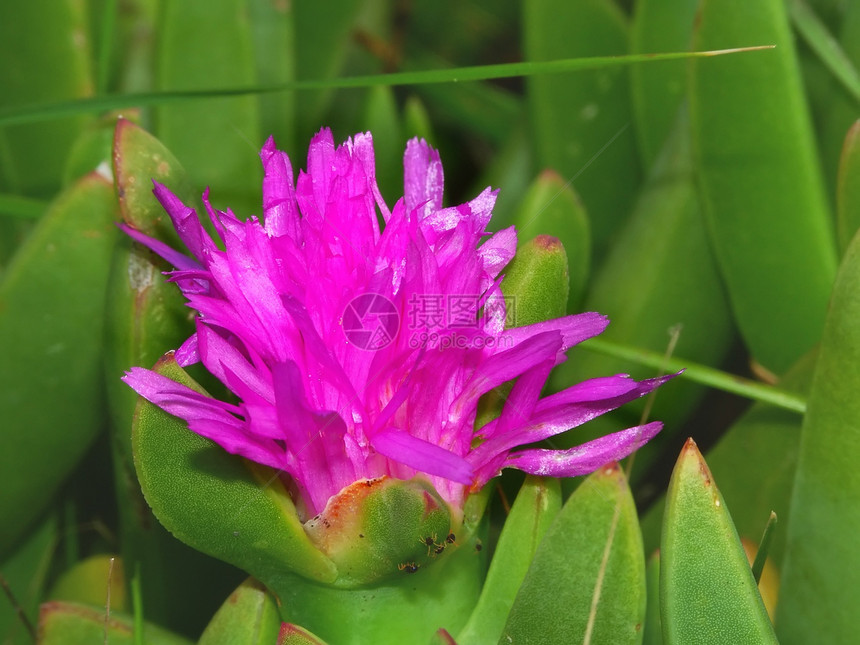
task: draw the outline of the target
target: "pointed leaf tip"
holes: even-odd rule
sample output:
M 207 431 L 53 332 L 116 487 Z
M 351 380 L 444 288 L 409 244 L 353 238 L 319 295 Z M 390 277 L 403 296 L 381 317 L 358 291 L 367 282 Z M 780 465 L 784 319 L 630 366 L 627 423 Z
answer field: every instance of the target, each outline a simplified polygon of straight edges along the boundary
M 712 643 L 741 642 L 776 643 L 775 635 L 733 523 L 708 466 L 692 439 L 688 439 L 682 450 L 670 481 L 662 536 L 660 574 L 660 601 L 664 640 L 668 643 Z

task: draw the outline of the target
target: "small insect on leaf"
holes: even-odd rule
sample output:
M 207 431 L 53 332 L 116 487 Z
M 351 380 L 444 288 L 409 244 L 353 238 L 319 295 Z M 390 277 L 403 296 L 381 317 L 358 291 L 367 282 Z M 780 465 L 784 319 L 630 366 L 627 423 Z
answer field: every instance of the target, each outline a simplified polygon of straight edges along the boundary
M 414 562 L 407 562 L 405 563 L 398 564 L 398 569 L 407 573 L 413 573 L 417 572 L 420 567 L 420 565 Z

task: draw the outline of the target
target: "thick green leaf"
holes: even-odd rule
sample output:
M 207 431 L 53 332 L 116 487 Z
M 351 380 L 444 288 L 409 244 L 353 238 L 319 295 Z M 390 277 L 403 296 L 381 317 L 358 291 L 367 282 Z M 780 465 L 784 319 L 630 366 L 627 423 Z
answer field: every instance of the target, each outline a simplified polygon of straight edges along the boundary
M 839 189 L 837 183 L 841 155 L 846 137 L 846 133 L 858 117 L 860 106 L 856 97 L 851 96 L 849 92 L 834 79 L 828 76 L 826 90 L 811 94 L 811 100 L 816 100 L 819 105 L 818 123 L 823 170 L 830 190 L 837 193 L 837 206 Z M 837 37 L 843 53 L 856 68 L 860 68 L 860 3 L 851 2 L 845 4 L 845 13 L 833 34 Z M 844 251 L 852 237 L 845 238 L 838 224 L 840 250 Z
M 151 367 L 168 349 L 174 349 L 194 331 L 184 299 L 176 286 L 168 283 L 161 272 L 171 269 L 149 251 L 139 246 L 132 246 L 130 238 L 123 236 L 115 257 L 109 294 L 107 338 L 109 352 L 107 358 L 107 386 L 121 451 L 125 456 L 128 474 L 132 474 L 130 430 L 137 398 L 133 391 L 119 381 L 124 371 L 134 366 Z M 152 193 L 152 179 L 166 185 L 183 200 L 190 200 L 190 189 L 185 171 L 172 154 L 154 137 L 128 120 L 119 119 L 115 131 L 113 156 L 113 170 L 122 218 L 126 223 L 179 249 L 183 248 L 169 217 Z
M 456 534 L 455 539 L 435 561 L 416 570 L 406 567 L 400 575 L 384 583 L 352 589 L 337 589 L 302 578 L 284 579 L 271 587 L 281 601 L 281 615 L 284 620 L 306 628 L 325 641 L 337 645 L 365 645 L 369 643 L 395 643 L 399 645 L 426 645 L 440 627 L 454 634 L 464 626 L 478 598 L 484 571 L 484 556 L 474 536 L 461 541 L 461 537 Z
M 44 593 L 54 553 L 58 543 L 58 522 L 56 513 L 49 513 L 41 523 L 21 543 L 19 547 L 0 563 L 0 572 L 18 604 L 17 609 L 10 601 L 0 602 L 0 641 L 5 645 L 30 645 L 32 640 L 24 621 L 15 611 L 19 608 L 32 627 L 36 625 L 38 617 L 38 609 Z
M 0 108 L 28 105 L 32 103 L 84 97 L 93 94 L 93 84 L 90 66 L 90 36 L 86 18 L 85 3 L 75 0 L 34 0 L 23 3 L 0 2 L 0 81 Z M 83 116 L 75 116 L 46 123 L 20 126 L 0 130 L 0 188 L 45 196 L 58 188 L 67 154 L 88 118 Z
M 117 121 L 113 141 L 113 170 L 117 193 L 123 219 L 127 224 L 148 235 L 158 238 L 180 250 L 182 244 L 168 215 L 153 194 L 153 179 L 163 183 L 175 194 L 188 203 L 196 197 L 184 168 L 169 149 L 152 135 L 132 122 L 122 118 Z
M 808 411 L 802 429 L 799 457 L 788 525 L 788 540 L 777 617 L 781 640 L 786 643 L 806 643 L 813 642 L 846 643 L 857 640 L 853 609 L 860 601 L 860 554 L 855 544 L 860 525 L 860 474 L 856 465 L 860 457 L 860 400 L 856 393 L 860 382 L 860 261 L 860 237 L 855 237 L 844 257 L 834 288 L 809 397 Z
M 597 471 L 584 481 L 570 497 L 544 536 L 517 596 L 499 643 L 528 643 L 554 645 L 561 643 L 639 643 L 645 615 L 645 563 L 636 511 L 625 476 L 617 464 L 610 464 Z
M 733 338 L 733 326 L 720 277 L 707 238 L 690 161 L 689 138 L 686 118 L 678 118 L 672 134 L 655 163 L 631 215 L 617 236 L 614 244 L 593 281 L 582 309 L 607 314 L 612 322 L 601 338 L 664 354 L 669 344 L 671 329 L 680 326 L 680 336 L 674 351 L 674 356 L 709 365 L 720 364 Z M 598 354 L 581 354 L 559 367 L 553 378 L 559 387 L 603 374 L 628 373 L 637 378 L 652 376 L 653 371 L 623 360 L 614 360 Z M 661 388 L 654 402 L 652 417 L 665 421 L 669 430 L 679 426 L 695 407 L 705 391 L 700 386 L 680 381 Z M 636 424 L 645 401 L 625 407 L 627 425 Z M 583 435 L 573 432 L 578 444 Z
M 171 536 L 157 521 L 144 500 L 133 466 L 131 432 L 137 394 L 119 379 L 132 366 L 151 367 L 165 351 L 178 347 L 193 331 L 189 310 L 177 286 L 167 282 L 162 272 L 171 268 L 147 249 L 123 235 L 116 252 L 108 291 L 105 377 L 113 427 L 112 446 L 122 554 L 131 572 L 138 564 L 142 570 L 141 593 L 148 618 L 171 628 L 196 634 L 202 629 L 224 597 L 239 582 L 239 572 L 188 547 Z M 170 152 L 151 135 L 128 121 L 120 120 L 117 125 L 113 155 L 114 175 L 124 222 L 177 248 L 182 248 L 168 216 L 152 194 L 152 178 L 163 182 L 190 204 L 190 190 L 185 172 Z M 184 599 L 195 596 L 193 605 L 183 607 Z M 215 581 L 202 585 L 201 579 Z
M 708 453 L 708 464 L 715 477 L 721 482 L 720 491 L 732 511 L 732 518 L 739 534 L 743 537 L 757 541 L 760 537 L 770 510 L 776 511 L 783 526 L 788 518 L 791 495 L 798 455 L 802 415 L 767 403 L 757 403 L 729 428 L 717 444 Z M 804 393 L 808 391 L 817 353 L 811 352 L 795 365 L 786 375 L 780 385 L 790 391 Z M 653 506 L 642 520 L 642 529 L 647 551 L 659 547 L 665 504 L 662 497 Z M 777 564 L 781 563 L 785 547 L 785 529 L 778 529 L 769 554 Z
M 156 120 L 158 137 L 183 163 L 196 186 L 211 185 L 213 203 L 228 205 L 241 215 L 259 211 L 259 189 L 261 173 L 257 152 L 261 144 L 258 102 L 252 96 L 203 101 L 189 101 L 159 108 Z M 161 14 L 157 63 L 158 88 L 164 90 L 190 90 L 205 87 L 240 87 L 252 85 L 256 81 L 253 57 L 252 32 L 245 0 L 187 0 L 164 3 Z
M 854 125 L 850 128 L 844 142 L 839 167 L 836 199 L 837 203 L 837 228 L 840 250 L 844 253 L 853 238 L 860 228 L 860 121 L 855 121 Z
M 63 184 L 67 186 L 87 174 L 101 168 L 105 169 L 109 166 L 115 128 L 119 115 L 115 113 L 109 113 L 94 121 L 85 128 L 75 142 L 69 154 L 63 173 Z
M 520 246 L 514 258 L 506 268 L 501 287 L 504 299 L 506 327 L 520 327 L 563 316 L 568 302 L 569 286 L 568 262 L 565 250 L 559 240 L 548 235 L 541 235 Z M 500 414 L 514 381 L 508 381 L 485 394 L 479 404 L 476 427 L 480 427 Z M 488 307 L 494 303 L 489 302 Z
M 337 587 L 347 588 L 403 578 L 403 573 L 413 574 L 424 568 L 449 559 L 445 555 L 457 535 L 463 541 L 470 537 L 450 511 L 450 507 L 424 478 L 415 478 L 405 481 L 389 477 L 381 477 L 370 480 L 358 480 L 345 487 L 327 501 L 326 507 L 318 514 L 304 523 L 304 529 L 321 552 L 328 556 L 338 569 Z
M 601 70 L 560 77 L 535 76 L 527 78 L 527 99 L 537 152 L 538 168 L 551 167 L 572 183 L 582 199 L 591 221 L 595 260 L 601 258 L 609 238 L 631 208 L 640 177 L 634 132 L 628 128 L 631 121 L 627 70 Z M 524 3 L 524 52 L 526 60 L 537 61 L 579 56 L 627 54 L 628 49 L 628 30 L 625 17 L 611 0 L 584 0 L 577 2 L 562 0 L 538 0 Z
M 654 65 L 636 65 L 630 69 L 632 107 L 640 153 L 645 167 L 649 169 L 656 159 L 673 129 L 677 112 L 686 94 L 687 76 L 687 65 L 683 60 Z M 689 50 L 698 0 L 639 0 L 635 5 L 631 28 L 630 53 L 650 53 Z
M 777 643 L 776 636 L 756 586 L 750 567 L 725 503 L 708 468 L 695 443 L 690 438 L 683 448 L 670 481 L 663 527 L 660 572 L 660 598 L 663 635 L 666 645 L 696 643 L 722 645 L 729 643 Z
M 509 612 L 537 548 L 546 532 L 561 508 L 561 494 L 558 479 L 527 477 L 505 521 L 477 604 L 465 627 L 459 633 L 456 639 L 457 645 L 480 645 L 498 640 L 502 633 Z
M 101 382 L 102 342 L 105 291 L 117 230 L 114 224 L 116 205 L 112 186 L 103 176 L 93 173 L 60 195 L 13 259 L 0 286 L 0 408 L 3 412 L 3 449 L 0 454 L 0 522 L 5 528 L 0 534 L 0 554 L 4 553 L 44 508 L 95 437 L 104 420 Z
M 110 611 L 127 612 L 130 603 L 127 602 L 124 569 L 122 560 L 118 557 L 105 554 L 91 556 L 78 562 L 59 577 L 46 596 L 46 600 L 53 600 L 85 604 L 104 608 L 108 595 L 108 588 L 110 588 Z
M 337 574 L 334 565 L 312 544 L 300 523 L 293 505 L 277 474 L 228 453 L 212 442 L 188 430 L 184 422 L 141 398 L 136 412 L 132 438 L 136 471 L 146 500 L 161 523 L 179 539 L 203 552 L 236 565 L 272 587 L 285 577 L 285 571 L 295 570 L 305 576 L 333 583 Z M 158 372 L 201 392 L 201 388 L 178 366 L 170 353 L 155 367 Z
M 662 625 L 660 611 L 660 552 L 656 550 L 648 560 L 646 570 L 647 602 L 645 624 L 643 634 L 643 645 L 662 645 L 663 641 L 662 632 Z
M 549 235 L 540 235 L 520 245 L 515 257 L 506 268 L 502 288 L 506 302 L 507 326 L 527 326 L 535 323 L 560 317 L 565 315 L 569 291 L 568 259 L 564 247 L 558 239 Z
M 520 244 L 539 235 L 556 237 L 561 242 L 567 257 L 569 292 L 565 307 L 554 318 L 577 309 L 584 295 L 590 266 L 590 229 L 587 214 L 578 196 L 566 181 L 554 171 L 543 171 L 531 185 L 523 198 L 514 221 Z
M 123 614 L 112 612 L 106 622 L 104 608 L 97 609 L 81 604 L 54 601 L 41 605 L 38 645 L 91 645 L 107 642 L 111 645 L 135 645 L 132 617 Z M 145 624 L 143 634 L 146 645 L 191 645 L 190 641 L 150 624 Z
M 776 373 L 782 373 L 820 338 L 836 261 L 831 219 L 822 185 L 809 117 L 782 0 L 762 0 L 752 3 L 735 0 L 703 0 L 695 34 L 694 49 L 721 48 L 770 43 L 777 48 L 747 55 L 692 62 L 690 97 L 694 148 L 712 240 L 740 330 L 754 359 Z
M 198 645 L 271 645 L 276 642 L 280 630 L 281 624 L 276 601 L 260 583 L 252 579 L 248 579 L 241 584 L 227 599 L 212 619 L 199 639 Z

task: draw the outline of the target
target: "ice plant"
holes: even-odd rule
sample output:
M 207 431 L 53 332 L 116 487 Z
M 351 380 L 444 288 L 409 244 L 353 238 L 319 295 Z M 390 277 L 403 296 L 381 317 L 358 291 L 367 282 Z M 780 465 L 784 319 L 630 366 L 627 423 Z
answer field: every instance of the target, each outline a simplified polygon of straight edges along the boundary
M 568 430 L 655 389 L 665 378 L 635 382 L 623 374 L 593 379 L 541 398 L 548 375 L 573 345 L 601 333 L 609 322 L 602 314 L 586 313 L 519 327 L 510 318 L 501 289 L 504 268 L 514 255 L 518 239 L 513 226 L 490 235 L 487 231 L 497 192 L 487 189 L 469 203 L 451 207 L 442 206 L 443 172 L 439 154 L 422 140 L 409 141 L 404 158 L 404 196 L 390 210 L 377 188 L 371 135 L 361 133 L 338 147 L 327 129 L 312 139 L 306 168 L 295 183 L 289 158 L 269 139 L 263 148 L 263 219 L 239 220 L 232 212 L 213 209 L 205 192 L 202 200 L 219 240 L 213 240 L 194 211 L 157 182 L 153 192 L 169 214 L 190 256 L 124 225 L 125 231 L 176 267 L 170 274 L 197 313 L 196 331 L 174 354 L 180 366 L 200 362 L 236 396 L 228 402 L 209 398 L 152 371 L 133 367 L 124 380 L 145 398 L 188 423 L 189 428 L 233 453 L 283 472 L 304 521 L 323 511 L 339 493 L 357 482 L 382 478 L 427 481 L 456 514 L 467 497 L 507 467 L 554 477 L 586 474 L 635 450 L 660 431 L 659 421 L 627 429 L 567 450 L 525 447 Z M 496 418 L 476 429 L 478 402 L 485 393 L 516 379 Z M 427 551 L 438 548 L 445 536 L 427 536 Z

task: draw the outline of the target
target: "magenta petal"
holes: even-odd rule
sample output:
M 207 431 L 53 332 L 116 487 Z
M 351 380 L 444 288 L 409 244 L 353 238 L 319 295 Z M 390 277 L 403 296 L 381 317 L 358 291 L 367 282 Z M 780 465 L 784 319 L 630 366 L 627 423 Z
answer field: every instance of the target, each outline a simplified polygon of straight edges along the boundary
M 274 399 L 271 384 L 266 382 L 261 372 L 251 364 L 240 351 L 207 325 L 199 323 L 197 334 L 200 358 L 209 371 L 243 398 L 250 392 L 274 404 Z M 236 387 L 241 387 L 243 391 L 238 393 Z M 241 382 L 240 386 L 235 381 Z
M 392 429 L 387 429 L 373 435 L 371 443 L 375 450 L 384 456 L 428 474 L 448 479 L 466 485 L 472 484 L 472 468 L 466 460 L 439 446 L 400 430 Z
M 123 223 L 119 223 L 118 227 L 133 239 L 147 247 L 165 260 L 177 269 L 184 270 L 190 270 L 202 268 L 198 262 L 177 251 L 160 241 L 144 234 Z
M 274 138 L 269 136 L 260 154 L 264 170 L 263 191 L 263 209 L 266 231 L 269 235 L 276 236 L 286 235 L 295 240 L 299 240 L 300 230 L 300 223 L 298 210 L 295 201 L 295 191 L 293 181 L 293 171 L 288 155 L 276 149 Z
M 241 411 L 236 407 L 208 397 L 157 373 L 140 368 L 132 368 L 122 379 L 140 395 L 169 413 L 186 421 L 190 430 L 217 443 L 229 452 L 275 468 L 281 467 L 283 460 L 277 445 L 273 442 L 258 438 L 243 432 L 244 422 L 236 416 Z
M 591 379 L 572 386 L 563 391 L 563 398 L 566 403 L 580 403 L 592 401 L 600 401 L 625 395 L 637 389 L 638 383 L 625 374 L 619 374 L 613 376 Z
M 639 397 L 643 396 L 676 375 L 669 375 L 635 383 L 634 388 L 620 395 L 598 400 L 577 401 L 576 386 L 564 391 L 541 399 L 525 424 L 516 426 L 502 426 L 497 423 L 490 423 L 481 433 L 488 439 L 469 454 L 469 461 L 476 467 L 479 477 L 491 477 L 495 475 L 508 452 L 514 448 L 546 439 L 578 426 Z
M 387 206 L 378 188 L 375 176 L 375 157 L 373 147 L 373 142 L 371 132 L 356 134 L 353 140 L 352 153 L 360 162 L 364 170 L 367 174 L 368 186 L 374 198 L 376 204 L 380 209 L 384 221 L 388 221 L 391 215 Z
M 653 422 L 638 426 L 604 436 L 567 450 L 533 449 L 513 453 L 505 461 L 504 466 L 515 468 L 534 475 L 554 477 L 572 477 L 591 473 L 607 463 L 625 458 L 653 438 L 662 428 L 662 422 Z
M 197 334 L 193 333 L 176 351 L 174 357 L 176 361 L 182 368 L 200 362 Z
M 478 429 L 477 434 L 484 436 L 486 432 L 495 429 L 493 434 L 502 434 L 512 428 L 521 426 L 527 423 L 534 413 L 541 392 L 554 365 L 554 360 L 546 360 L 527 371 L 516 380 L 504 405 L 500 417 L 494 421 L 486 428 Z
M 133 366 L 121 379 L 140 395 L 173 415 L 187 420 L 203 413 L 213 418 L 218 417 L 226 420 L 241 411 L 237 407 L 203 395 L 187 387 L 153 371 Z
M 561 335 L 556 332 L 547 332 L 526 339 L 515 347 L 495 354 L 486 359 L 471 379 L 454 405 L 467 406 L 475 402 L 479 396 L 522 374 L 536 365 L 555 357 L 561 345 Z
M 404 195 L 407 212 L 411 214 L 416 209 L 420 210 L 419 219 L 424 219 L 427 215 L 442 208 L 442 195 L 444 180 L 444 175 L 439 153 L 428 145 L 423 139 L 413 139 L 408 142 L 404 156 Z
M 560 331 L 563 337 L 562 352 L 587 339 L 598 335 L 603 332 L 609 323 L 609 319 L 604 315 L 592 312 L 588 312 L 537 323 L 521 327 L 514 327 L 505 331 L 505 336 L 510 338 L 515 344 L 538 333 L 554 330 Z
M 511 226 L 496 233 L 479 247 L 478 253 L 483 262 L 484 270 L 490 279 L 495 279 L 501 271 L 513 258 L 516 252 L 517 242 L 518 237 L 515 227 Z
M 619 375 L 589 380 L 543 398 L 538 407 L 537 414 L 555 415 L 561 410 L 583 409 L 582 403 L 600 403 L 598 407 L 603 408 L 607 405 L 612 405 L 612 409 L 646 394 L 677 376 L 681 372 L 674 374 L 666 375 L 636 382 L 624 375 Z M 607 396 L 601 396 L 602 392 Z
M 191 252 L 193 256 L 199 259 L 203 258 L 206 250 L 214 247 L 209 235 L 203 227 L 194 209 L 187 206 L 163 184 L 153 180 L 154 187 L 153 193 L 169 215 L 181 240 Z

